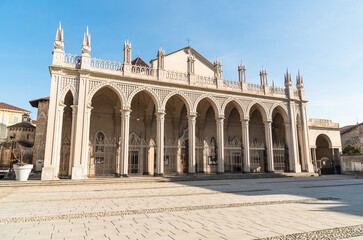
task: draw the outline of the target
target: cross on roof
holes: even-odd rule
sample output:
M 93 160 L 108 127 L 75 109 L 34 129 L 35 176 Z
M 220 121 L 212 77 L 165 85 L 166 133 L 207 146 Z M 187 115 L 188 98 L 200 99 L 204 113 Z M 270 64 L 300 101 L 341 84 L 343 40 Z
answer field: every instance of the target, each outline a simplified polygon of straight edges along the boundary
M 188 46 L 189 48 L 190 44 L 191 41 L 188 37 L 186 41 L 188 42 Z

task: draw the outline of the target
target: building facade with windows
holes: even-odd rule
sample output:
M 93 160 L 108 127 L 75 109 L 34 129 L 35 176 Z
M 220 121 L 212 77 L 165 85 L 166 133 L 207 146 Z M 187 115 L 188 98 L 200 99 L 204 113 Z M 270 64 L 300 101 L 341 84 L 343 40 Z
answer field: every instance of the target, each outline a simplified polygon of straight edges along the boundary
M 238 68 L 239 81 L 222 79 L 222 64 L 217 58 L 212 64 L 190 46 L 168 54 L 161 48 L 157 52 L 156 59 L 151 60 L 149 65 L 140 58 L 131 59 L 132 44 L 125 41 L 124 48 L 123 62 L 108 61 L 91 57 L 91 41 L 88 29 L 84 35 L 81 56 L 66 54 L 64 50 L 63 31 L 60 26 L 57 31 L 54 45 L 53 62 L 50 67 L 51 85 L 45 151 L 45 160 L 41 179 L 50 180 L 66 177 L 74 179 L 82 179 L 95 176 L 145 174 L 157 175 L 182 173 L 271 172 L 314 172 L 309 141 L 309 130 L 303 80 L 299 72 L 296 78 L 296 90 L 293 86 L 291 75 L 287 70 L 285 77 L 285 86 L 282 88 L 269 84 L 266 70 L 260 70 L 260 84 L 247 83 L 246 68 L 242 63 Z
M 28 114 L 28 116 L 31 112 L 27 110 L 8 104 L 4 102 L 0 102 L 0 143 L 4 142 L 7 140 L 8 134 L 8 127 L 15 124 L 22 122 L 22 115 L 24 114 Z

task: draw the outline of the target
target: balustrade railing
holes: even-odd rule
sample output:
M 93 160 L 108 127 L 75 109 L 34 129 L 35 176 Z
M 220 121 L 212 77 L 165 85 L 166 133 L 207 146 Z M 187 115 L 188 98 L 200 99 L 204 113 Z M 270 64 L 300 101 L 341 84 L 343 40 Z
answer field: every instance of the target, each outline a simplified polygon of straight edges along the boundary
M 90 63 L 90 67 L 105 70 L 119 71 L 123 73 L 129 73 L 137 75 L 141 75 L 145 76 L 154 77 L 158 76 L 158 69 L 143 66 L 133 65 L 123 65 L 123 63 L 95 58 L 91 58 Z M 168 70 L 163 70 L 159 72 L 159 76 L 163 78 L 167 81 L 173 80 L 186 83 L 190 80 L 192 84 L 196 84 L 207 85 L 217 87 L 217 79 L 214 77 L 199 75 L 189 75 L 188 73 Z M 82 58 L 83 57 L 75 55 L 69 54 L 64 54 L 64 58 L 63 61 L 66 66 L 79 68 L 81 66 Z M 247 92 L 257 93 L 260 94 L 264 94 L 264 86 L 259 84 L 249 83 L 247 85 Z M 223 84 L 222 87 L 229 88 L 238 89 L 242 90 L 241 82 L 237 81 L 222 79 Z M 270 86 L 268 91 L 272 96 L 273 94 L 280 95 L 285 95 L 285 88 Z M 294 89 L 293 94 L 294 98 L 299 98 L 299 91 Z
M 144 75 L 149 76 L 154 76 L 157 74 L 153 73 L 156 71 L 155 70 L 149 67 L 146 67 L 134 65 L 131 68 L 131 73 L 136 74 Z
M 64 54 L 64 63 L 75 64 L 76 66 L 80 66 L 81 62 L 81 56 L 74 55 L 70 54 Z
M 236 88 L 241 88 L 241 83 L 236 81 L 230 80 L 223 80 L 223 82 L 227 87 Z
M 94 58 L 91 58 L 90 65 L 92 67 L 104 69 L 110 70 L 114 70 L 118 71 L 122 70 L 123 63 L 122 65 L 122 63 L 106 60 Z
M 186 73 L 174 71 L 165 71 L 164 74 L 165 78 L 170 79 L 174 79 L 180 81 L 188 81 L 188 75 Z
M 284 95 L 285 95 L 285 90 L 284 88 L 274 87 L 270 87 L 270 92 L 275 94 Z
M 247 87 L 249 91 L 260 93 L 264 92 L 263 91 L 263 90 L 262 86 L 258 84 L 248 83 Z
M 200 75 L 195 75 L 194 81 L 195 83 L 199 83 L 209 85 L 216 85 L 216 79 L 213 77 L 204 76 Z

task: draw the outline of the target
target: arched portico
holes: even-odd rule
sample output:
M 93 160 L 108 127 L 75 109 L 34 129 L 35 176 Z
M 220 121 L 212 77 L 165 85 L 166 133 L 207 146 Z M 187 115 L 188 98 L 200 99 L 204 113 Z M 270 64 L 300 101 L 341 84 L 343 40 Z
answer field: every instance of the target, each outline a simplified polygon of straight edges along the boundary
M 127 174 L 148 174 L 152 175 L 156 173 L 161 174 L 163 173 L 163 159 L 158 151 L 159 147 L 155 148 L 154 142 L 160 145 L 160 143 L 157 138 L 159 129 L 157 129 L 160 118 L 158 118 L 158 102 L 154 94 L 147 90 L 137 89 L 141 91 L 134 91 L 129 100 L 130 102 L 130 124 L 129 129 L 130 135 L 128 151 L 129 151 L 128 166 Z
M 200 141 L 195 143 L 195 150 L 196 154 L 195 169 L 194 171 L 198 172 L 211 173 L 224 172 L 224 115 L 220 113 L 219 108 L 215 99 L 207 96 L 206 97 L 196 100 L 196 110 L 197 114 L 196 121 L 196 139 L 200 139 Z
M 69 90 L 63 99 L 64 106 L 62 124 L 61 148 L 60 153 L 59 173 L 58 174 L 59 178 L 69 178 L 71 174 L 72 158 L 73 147 L 74 142 L 73 138 L 74 134 L 74 121 L 73 117 L 74 115 L 72 107 L 73 107 L 74 99 L 72 92 Z
M 166 173 L 172 174 L 177 173 L 189 173 L 189 165 L 193 162 L 192 155 L 189 154 L 189 129 L 194 127 L 189 125 L 190 121 L 187 120 L 190 118 L 190 106 L 186 98 L 179 94 L 175 94 L 168 97 L 165 103 L 165 134 L 164 171 Z
M 268 110 L 263 103 L 253 101 L 249 106 L 247 110 L 249 114 L 250 121 L 249 126 L 250 138 L 250 153 L 251 171 L 258 172 L 274 172 L 273 153 L 272 130 L 272 120 L 268 114 Z
M 244 147 L 245 145 L 243 137 L 246 133 L 245 134 L 246 129 L 244 127 L 243 120 L 244 113 L 241 106 L 237 101 L 231 100 L 226 105 L 222 107 L 225 113 L 225 131 L 224 129 L 225 136 L 224 138 L 225 142 L 224 146 L 225 162 L 225 172 L 231 172 L 235 173 L 242 172 L 245 162 L 247 161 L 243 161 L 244 156 L 245 158 Z
M 121 131 L 121 115 L 120 110 L 122 105 L 120 97 L 112 87 L 106 86 L 99 89 L 92 97 L 92 113 L 90 117 L 88 146 L 89 144 L 89 157 L 87 163 L 87 172 L 89 177 L 98 176 L 111 176 L 116 174 L 120 174 L 120 160 L 119 156 L 120 150 L 119 151 Z
M 314 153 L 316 155 L 312 157 L 316 160 L 317 169 L 321 169 L 321 174 L 333 174 L 337 172 L 337 171 L 336 167 L 341 164 L 337 163 L 336 156 L 337 154 L 335 150 L 332 146 L 332 142 L 330 138 L 325 134 L 321 134 L 317 136 L 315 143 L 316 149 L 315 147 Z
M 289 136 L 288 117 L 286 109 L 278 105 L 273 108 L 271 113 L 272 125 L 272 130 L 273 152 L 273 162 L 275 171 L 282 171 L 287 172 L 290 170 L 289 151 L 288 152 L 289 146 Z

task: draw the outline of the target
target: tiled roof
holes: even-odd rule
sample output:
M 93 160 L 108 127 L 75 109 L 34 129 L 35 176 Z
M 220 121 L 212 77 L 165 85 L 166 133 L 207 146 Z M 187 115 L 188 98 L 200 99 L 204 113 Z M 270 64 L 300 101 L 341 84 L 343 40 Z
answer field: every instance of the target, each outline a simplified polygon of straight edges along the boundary
M 32 113 L 30 111 L 20 108 L 17 107 L 3 102 L 0 102 L 0 109 L 10 110 L 15 111 L 28 113 Z
M 146 63 L 139 57 L 138 57 L 131 61 L 132 65 L 134 65 L 144 67 L 151 67 Z
M 16 124 L 15 124 L 8 127 L 9 128 L 27 128 L 32 129 L 36 128 L 34 125 L 28 122 L 21 122 Z
M 350 131 L 351 130 L 363 124 L 363 121 L 362 123 L 358 123 L 355 125 L 348 125 L 341 128 L 340 133 L 341 134 L 343 134 Z
M 44 97 L 42 98 L 31 100 L 28 102 L 30 103 L 32 107 L 36 107 L 36 108 L 38 107 L 38 103 L 41 101 L 49 101 L 50 97 Z

